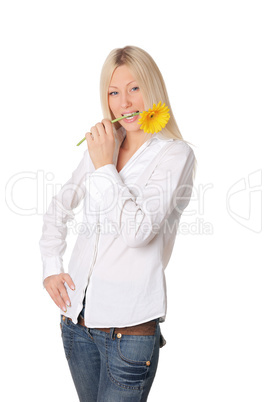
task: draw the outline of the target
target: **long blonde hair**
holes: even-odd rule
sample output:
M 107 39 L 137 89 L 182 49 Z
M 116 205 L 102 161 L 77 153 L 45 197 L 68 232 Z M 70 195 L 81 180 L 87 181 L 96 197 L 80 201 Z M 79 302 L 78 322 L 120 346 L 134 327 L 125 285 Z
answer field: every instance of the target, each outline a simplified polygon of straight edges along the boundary
M 142 93 L 146 110 L 153 107 L 153 103 L 157 104 L 160 101 L 168 106 L 170 110 L 170 119 L 162 134 L 169 138 L 174 138 L 183 139 L 171 109 L 166 87 L 161 73 L 155 62 L 147 52 L 135 46 L 127 46 L 125 47 L 112 50 L 106 59 L 102 68 L 100 82 L 100 94 L 103 114 L 105 118 L 114 119 L 112 114 L 108 105 L 108 89 L 112 75 L 115 69 L 120 66 L 125 65 L 129 68 L 137 81 Z
M 100 94 L 102 109 L 104 117 L 113 120 L 115 117 L 109 108 L 108 99 L 108 90 L 113 73 L 116 68 L 120 66 L 125 65 L 129 68 L 137 81 L 143 96 L 145 108 L 147 110 L 153 107 L 153 104 L 158 104 L 160 100 L 161 102 L 167 105 L 170 111 L 170 118 L 166 126 L 161 132 L 164 137 L 178 139 L 185 142 L 179 129 L 172 111 L 164 80 L 160 71 L 157 65 L 151 56 L 147 52 L 140 48 L 135 46 L 127 46 L 123 48 L 117 48 L 111 51 L 104 62 L 101 73 L 100 82 Z M 121 126 L 118 121 L 115 125 L 116 129 L 120 128 Z M 196 165 L 195 163 L 194 172 L 195 177 L 195 173 Z

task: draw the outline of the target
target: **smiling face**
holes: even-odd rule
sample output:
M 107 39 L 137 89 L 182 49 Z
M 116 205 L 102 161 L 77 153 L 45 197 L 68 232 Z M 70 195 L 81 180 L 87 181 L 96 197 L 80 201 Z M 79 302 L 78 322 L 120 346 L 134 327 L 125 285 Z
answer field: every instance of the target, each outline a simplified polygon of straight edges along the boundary
M 124 115 L 144 111 L 144 103 L 142 94 L 137 82 L 133 76 L 130 70 L 125 64 L 116 68 L 113 74 L 110 82 L 108 98 L 109 106 L 116 119 Z M 138 115 L 128 119 L 124 119 L 120 120 L 120 124 L 125 128 L 127 132 L 140 131 L 140 126 L 138 123 L 140 116 Z

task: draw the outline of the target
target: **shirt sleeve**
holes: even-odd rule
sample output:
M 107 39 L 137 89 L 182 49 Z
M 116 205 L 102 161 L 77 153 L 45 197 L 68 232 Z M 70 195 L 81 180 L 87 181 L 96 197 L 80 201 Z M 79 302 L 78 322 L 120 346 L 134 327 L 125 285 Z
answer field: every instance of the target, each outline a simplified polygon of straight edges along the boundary
M 175 207 L 180 214 L 189 203 L 192 191 L 193 181 L 193 171 L 195 158 L 194 153 L 190 146 L 186 143 L 182 141 L 174 141 L 174 145 L 164 154 L 157 166 L 145 185 L 140 186 L 126 187 L 114 164 L 107 164 L 95 170 L 90 176 L 91 183 L 96 190 L 91 195 L 99 205 L 101 211 L 109 222 L 118 230 L 123 239 L 129 247 L 141 247 L 148 244 L 160 230 Z
M 85 196 L 86 190 L 84 182 L 87 174 L 91 169 L 92 172 L 92 163 L 88 156 L 88 150 L 86 150 L 83 157 L 78 166 L 73 172 L 71 177 L 63 186 L 58 194 L 53 197 L 46 213 L 44 214 L 43 219 L 42 235 L 39 244 L 43 265 L 43 280 L 48 276 L 64 272 L 63 265 L 63 255 L 66 249 L 67 222 L 73 219 L 74 217 L 73 209 L 77 207 Z

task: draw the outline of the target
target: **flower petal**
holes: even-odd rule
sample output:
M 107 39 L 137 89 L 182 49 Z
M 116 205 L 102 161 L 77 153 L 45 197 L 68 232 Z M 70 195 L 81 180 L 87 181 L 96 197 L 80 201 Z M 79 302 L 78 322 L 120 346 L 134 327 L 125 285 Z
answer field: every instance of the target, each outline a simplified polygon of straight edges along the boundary
M 149 133 L 155 133 L 159 132 L 162 128 L 164 128 L 169 120 L 170 116 L 168 107 L 165 104 L 161 105 L 161 100 L 157 105 L 153 104 L 153 108 L 143 112 L 140 115 L 140 117 L 138 122 L 141 126 L 140 128 L 144 130 L 144 132 Z

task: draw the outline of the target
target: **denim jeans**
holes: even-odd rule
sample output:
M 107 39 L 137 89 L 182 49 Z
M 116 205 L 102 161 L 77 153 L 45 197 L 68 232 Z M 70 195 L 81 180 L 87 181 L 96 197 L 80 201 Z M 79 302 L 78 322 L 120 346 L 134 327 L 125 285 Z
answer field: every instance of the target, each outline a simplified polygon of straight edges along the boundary
M 71 319 L 61 317 L 61 326 L 62 336 L 65 353 L 76 389 L 81 402 L 141 402 L 146 401 L 156 373 L 159 358 L 160 338 L 160 331 L 159 320 L 157 320 L 155 334 L 151 336 L 142 336 L 122 335 L 118 338 L 114 333 L 114 328 L 111 328 L 109 333 L 94 329 L 89 329 L 78 324 L 73 324 Z M 84 310 L 80 313 L 83 315 Z

